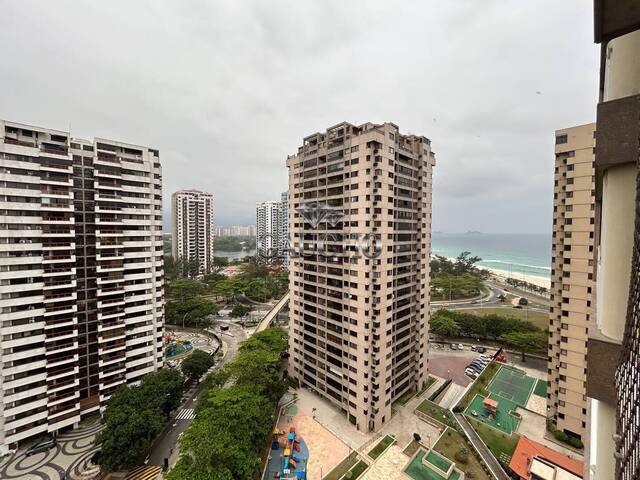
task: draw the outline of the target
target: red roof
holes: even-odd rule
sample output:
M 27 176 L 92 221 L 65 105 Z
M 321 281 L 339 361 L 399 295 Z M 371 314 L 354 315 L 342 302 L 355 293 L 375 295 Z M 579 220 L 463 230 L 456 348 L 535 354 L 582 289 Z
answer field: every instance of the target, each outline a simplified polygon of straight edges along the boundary
M 582 463 L 572 459 L 528 438 L 521 436 L 515 451 L 511 459 L 509 466 L 516 474 L 525 479 L 529 479 L 529 467 L 532 458 L 536 457 L 544 459 L 582 478 L 584 473 L 584 467 Z

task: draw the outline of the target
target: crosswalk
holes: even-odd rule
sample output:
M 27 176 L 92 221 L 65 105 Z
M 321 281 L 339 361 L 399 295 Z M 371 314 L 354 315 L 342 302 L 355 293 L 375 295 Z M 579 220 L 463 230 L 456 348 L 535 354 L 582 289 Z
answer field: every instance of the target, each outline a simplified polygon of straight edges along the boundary
M 185 409 L 180 410 L 177 416 L 176 415 L 176 420 L 192 420 L 195 416 L 194 409 L 188 408 L 183 408 Z

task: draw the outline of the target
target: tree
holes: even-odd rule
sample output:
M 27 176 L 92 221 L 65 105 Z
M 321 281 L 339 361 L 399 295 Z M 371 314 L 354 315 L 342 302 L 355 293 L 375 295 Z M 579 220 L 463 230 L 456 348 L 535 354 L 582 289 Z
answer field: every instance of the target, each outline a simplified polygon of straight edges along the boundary
M 124 386 L 115 392 L 108 401 L 102 420 L 104 428 L 98 435 L 97 440 L 101 447 L 100 464 L 105 471 L 112 471 L 130 468 L 139 464 L 146 455 L 153 442 L 164 426 L 168 413 L 178 405 L 183 392 L 183 382 L 179 373 L 171 370 L 161 370 L 144 376 L 139 386 Z
M 442 311 L 440 310 L 433 315 L 431 320 L 430 327 L 431 332 L 435 333 L 435 334 L 447 337 L 454 337 L 460 335 L 460 327 L 454 320 L 447 316 L 443 314 L 437 315 Z
M 252 307 L 251 307 L 244 305 L 235 305 L 230 314 L 231 317 L 236 318 L 244 317 L 249 313 L 252 311 Z
M 260 467 L 260 451 L 271 431 L 273 419 L 273 404 L 257 393 L 251 385 L 234 385 L 228 388 L 215 388 L 209 392 L 205 407 L 198 413 L 189 429 L 184 433 L 180 441 L 180 449 L 183 455 L 176 466 L 167 476 L 168 480 L 188 479 L 241 480 L 253 480 L 258 475 Z
M 201 350 L 195 350 L 183 360 L 180 366 L 183 374 L 188 378 L 199 381 L 200 377 L 206 373 L 214 364 L 214 358 L 207 353 Z
M 522 352 L 522 361 L 526 362 L 525 352 L 529 352 L 533 353 L 546 351 L 548 341 L 546 332 L 538 330 L 533 332 L 525 332 L 513 331 L 503 335 L 501 338 L 505 343 Z
M 166 303 L 165 309 L 166 323 L 174 325 L 183 325 L 196 328 L 202 328 L 207 327 L 210 323 L 208 317 L 212 315 L 216 315 L 219 311 L 220 307 L 215 303 L 209 300 L 201 298 L 192 298 L 182 302 L 178 301 L 170 301 Z
M 518 304 L 522 306 L 524 306 L 528 305 L 529 302 L 528 301 L 525 297 L 520 297 L 518 301 Z
M 170 282 L 167 288 L 167 296 L 169 297 L 183 302 L 188 299 L 194 298 L 205 293 L 205 288 L 203 284 L 197 280 L 185 279 L 178 279 Z
M 171 411 L 175 410 L 180 404 L 182 396 L 184 392 L 184 380 L 182 376 L 178 371 L 173 369 L 163 368 L 151 374 L 146 375 L 141 382 L 141 387 L 142 395 L 150 400 L 152 407 L 159 410 L 168 418 Z

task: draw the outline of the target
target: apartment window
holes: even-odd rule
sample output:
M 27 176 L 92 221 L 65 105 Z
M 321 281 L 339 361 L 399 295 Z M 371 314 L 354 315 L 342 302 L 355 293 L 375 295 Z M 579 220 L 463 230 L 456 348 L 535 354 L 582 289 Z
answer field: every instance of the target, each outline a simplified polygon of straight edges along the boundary
M 556 136 L 556 145 L 560 144 L 564 144 L 568 142 L 568 137 L 565 133 L 565 135 L 560 135 Z

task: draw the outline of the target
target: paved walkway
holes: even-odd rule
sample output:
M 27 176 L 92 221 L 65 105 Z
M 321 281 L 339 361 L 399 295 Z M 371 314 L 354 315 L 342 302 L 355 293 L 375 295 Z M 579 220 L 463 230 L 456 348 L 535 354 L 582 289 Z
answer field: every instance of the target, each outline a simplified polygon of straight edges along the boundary
M 447 389 L 442 399 L 439 403 L 440 406 L 446 409 L 451 409 L 454 405 L 458 403 L 459 399 L 461 398 L 467 387 L 463 386 L 457 384 L 452 382 Z
M 500 480 L 510 480 L 499 463 L 484 444 L 473 429 L 466 420 L 462 414 L 456 414 L 459 423 L 463 429 L 466 435 L 478 452 L 485 463 L 489 468 L 496 479 Z
M 27 457 L 23 448 L 19 450 L 9 457 L 3 459 L 0 465 L 0 479 L 7 480 L 56 480 L 81 478 L 80 474 L 98 449 L 94 444 L 95 437 L 102 427 L 99 423 L 99 417 L 95 416 L 91 421 L 84 422 L 76 429 L 58 435 L 56 446 L 48 451 L 35 454 Z

